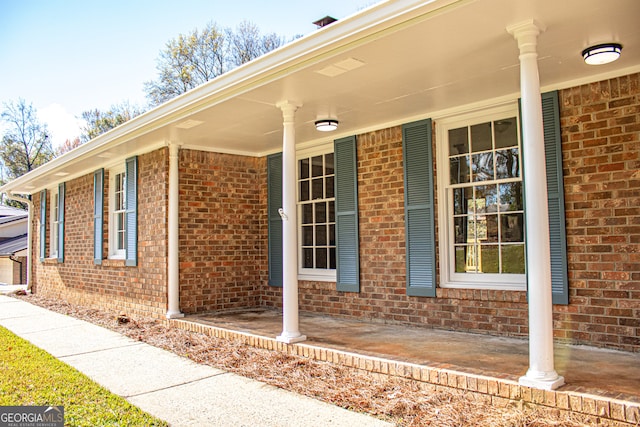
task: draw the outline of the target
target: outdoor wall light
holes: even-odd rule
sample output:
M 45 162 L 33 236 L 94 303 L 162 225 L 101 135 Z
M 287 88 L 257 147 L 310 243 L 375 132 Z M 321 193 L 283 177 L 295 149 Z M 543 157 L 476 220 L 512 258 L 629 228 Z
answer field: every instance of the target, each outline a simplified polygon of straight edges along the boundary
M 338 127 L 338 121 L 333 119 L 325 119 L 323 120 L 319 120 L 315 122 L 316 129 L 319 131 L 326 132 L 333 131 L 337 129 Z
M 618 59 L 621 54 L 622 45 L 617 43 L 607 43 L 596 45 L 585 49 L 581 52 L 586 64 L 593 65 L 600 65 L 612 62 Z

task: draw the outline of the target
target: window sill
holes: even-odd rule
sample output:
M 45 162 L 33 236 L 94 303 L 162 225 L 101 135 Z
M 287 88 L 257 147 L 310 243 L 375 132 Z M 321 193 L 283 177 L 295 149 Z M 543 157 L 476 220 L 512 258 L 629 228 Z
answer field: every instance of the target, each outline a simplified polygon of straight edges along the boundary
M 55 265 L 59 264 L 58 259 L 57 257 L 48 257 L 43 260 L 42 263 L 46 265 Z
M 324 282 L 336 282 L 336 274 L 302 274 L 298 273 L 298 281 Z
M 457 282 L 449 282 L 447 283 L 443 283 L 439 286 L 442 288 L 453 289 L 480 290 L 487 290 L 510 291 L 526 291 L 527 289 L 526 284 L 522 284 L 506 283 L 502 284 L 498 283 L 479 283 L 467 282 L 463 283 Z
M 108 259 L 103 259 L 101 264 L 99 264 L 103 267 L 125 267 L 126 263 L 125 259 L 121 258 L 110 258 Z

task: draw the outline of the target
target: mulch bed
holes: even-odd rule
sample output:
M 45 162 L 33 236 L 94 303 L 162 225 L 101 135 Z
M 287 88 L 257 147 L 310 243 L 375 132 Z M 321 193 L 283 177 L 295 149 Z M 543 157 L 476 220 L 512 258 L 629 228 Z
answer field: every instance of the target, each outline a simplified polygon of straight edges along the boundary
M 367 413 L 400 426 L 520 426 L 524 427 L 553 426 L 579 427 L 597 425 L 602 426 L 615 425 L 606 420 L 516 401 L 503 407 L 491 405 L 480 395 L 455 389 L 428 387 L 410 380 L 376 375 L 356 369 L 268 350 L 252 347 L 243 343 L 217 338 L 166 326 L 160 321 L 152 319 L 133 319 L 114 313 L 73 305 L 66 302 L 35 295 L 17 296 L 28 302 L 108 328 L 129 337 L 189 358 L 198 363 L 207 365 L 240 375 L 358 412 Z

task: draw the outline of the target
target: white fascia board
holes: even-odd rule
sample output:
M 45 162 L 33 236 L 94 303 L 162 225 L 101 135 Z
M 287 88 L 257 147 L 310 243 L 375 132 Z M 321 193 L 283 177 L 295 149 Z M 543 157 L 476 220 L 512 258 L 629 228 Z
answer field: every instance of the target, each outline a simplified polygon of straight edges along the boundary
M 194 113 L 233 98 L 252 89 L 262 86 L 335 55 L 360 43 L 366 43 L 408 25 L 415 19 L 425 19 L 434 14 L 449 10 L 451 6 L 465 4 L 473 0 L 390 0 L 375 5 L 292 42 L 228 72 L 137 117 L 99 136 L 92 140 L 1 187 L 0 193 L 11 193 L 20 188 L 25 188 L 33 179 L 57 172 L 65 166 L 78 163 L 88 156 L 94 156 L 140 136 L 185 118 Z M 73 174 L 79 176 L 88 173 L 89 169 Z M 133 154 L 149 150 L 142 147 Z M 37 190 L 33 189 L 24 194 L 34 194 Z

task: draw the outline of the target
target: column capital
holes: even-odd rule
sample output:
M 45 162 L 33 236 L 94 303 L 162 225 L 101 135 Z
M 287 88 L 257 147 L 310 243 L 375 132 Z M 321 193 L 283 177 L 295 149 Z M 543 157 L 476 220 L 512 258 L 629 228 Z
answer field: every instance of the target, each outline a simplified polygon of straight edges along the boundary
M 296 110 L 302 106 L 302 103 L 290 100 L 284 100 L 277 103 L 276 106 L 282 110 L 283 116 L 285 122 L 293 122 Z
M 171 140 L 167 140 L 169 141 L 166 141 L 166 145 L 169 149 L 169 155 L 172 156 L 177 156 L 182 144 Z
M 537 36 L 546 30 L 546 26 L 535 19 L 530 19 L 509 26 L 506 28 L 507 32 L 513 36 L 517 40 L 519 49 L 521 54 L 530 53 L 537 53 Z

